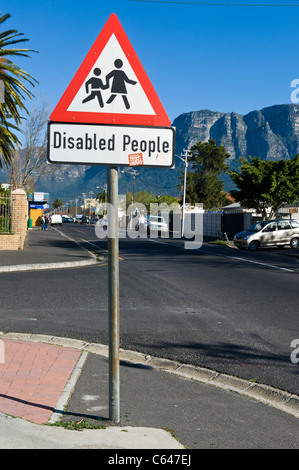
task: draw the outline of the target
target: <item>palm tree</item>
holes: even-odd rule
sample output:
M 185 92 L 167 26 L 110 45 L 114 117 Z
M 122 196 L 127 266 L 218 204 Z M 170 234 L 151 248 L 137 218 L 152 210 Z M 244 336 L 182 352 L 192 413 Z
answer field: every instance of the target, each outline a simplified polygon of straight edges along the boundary
M 25 106 L 24 101 L 27 97 L 31 99 L 33 96 L 32 92 L 25 86 L 29 84 L 33 86 L 36 81 L 28 74 L 6 57 L 15 56 L 31 57 L 27 54 L 34 51 L 29 49 L 7 48 L 7 46 L 11 46 L 23 42 L 28 41 L 28 39 L 22 38 L 23 34 L 16 30 L 10 29 L 0 33 L 0 80 L 4 88 L 4 102 L 0 104 L 0 167 L 3 167 L 3 162 L 7 165 L 11 165 L 13 150 L 21 144 L 14 131 L 18 131 L 23 118 L 19 112 L 25 111 L 28 115 L 28 111 Z M 11 16 L 10 14 L 0 15 L 0 26 Z
M 63 205 L 64 207 L 64 202 L 59 198 L 58 198 L 54 200 L 52 204 L 54 209 L 62 209 Z

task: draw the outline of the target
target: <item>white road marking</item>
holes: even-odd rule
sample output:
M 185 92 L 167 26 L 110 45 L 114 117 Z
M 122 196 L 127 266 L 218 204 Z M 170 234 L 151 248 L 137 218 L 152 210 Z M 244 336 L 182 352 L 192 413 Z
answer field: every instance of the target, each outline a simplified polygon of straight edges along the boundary
M 213 252 L 200 248 L 195 250 L 199 250 L 204 253 L 210 254 L 231 259 L 234 259 L 250 263 L 264 266 L 289 272 L 296 272 L 293 270 L 289 269 L 278 266 L 273 265 L 256 261 L 250 260 L 244 258 L 226 255 L 214 252 Z M 154 239 L 149 238 L 150 241 L 162 244 L 164 244 L 184 249 L 184 246 L 182 245 L 175 244 Z

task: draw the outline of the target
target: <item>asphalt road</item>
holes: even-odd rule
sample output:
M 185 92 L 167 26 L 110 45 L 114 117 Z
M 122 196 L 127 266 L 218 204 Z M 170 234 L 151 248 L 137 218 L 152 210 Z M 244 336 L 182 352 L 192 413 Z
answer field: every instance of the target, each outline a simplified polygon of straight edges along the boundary
M 267 250 L 253 253 L 207 244 L 196 250 L 185 250 L 183 240 L 141 239 L 120 238 L 120 343 L 121 347 L 206 367 L 270 385 L 298 394 L 298 364 L 293 364 L 290 359 L 292 339 L 299 338 L 298 323 L 298 285 L 299 259 L 287 256 L 287 250 Z M 107 290 L 107 262 L 86 268 L 7 274 L 1 274 L 0 320 L 3 330 L 50 334 L 81 339 L 91 342 L 108 343 Z M 107 255 L 107 241 L 96 239 L 94 226 L 65 225 L 61 230 L 93 251 Z

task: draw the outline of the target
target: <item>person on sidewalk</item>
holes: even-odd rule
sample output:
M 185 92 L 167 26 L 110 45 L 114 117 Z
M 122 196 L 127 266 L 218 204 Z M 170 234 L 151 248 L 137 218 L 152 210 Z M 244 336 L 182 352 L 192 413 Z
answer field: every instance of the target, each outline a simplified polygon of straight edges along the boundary
M 41 218 L 42 225 L 41 230 L 46 230 L 46 224 L 45 217 L 43 214 Z
M 48 228 L 49 219 L 47 215 L 45 213 L 44 219 L 45 217 L 45 230 L 49 229 Z

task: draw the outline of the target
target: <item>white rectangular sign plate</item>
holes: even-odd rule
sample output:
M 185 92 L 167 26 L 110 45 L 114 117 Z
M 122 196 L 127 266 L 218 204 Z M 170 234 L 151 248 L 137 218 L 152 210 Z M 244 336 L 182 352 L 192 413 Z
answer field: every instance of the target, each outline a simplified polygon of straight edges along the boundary
M 91 124 L 48 122 L 48 162 L 53 163 L 95 165 L 122 166 L 164 167 L 168 168 L 173 167 L 175 154 L 175 129 L 171 127 L 158 127 Z

